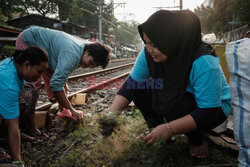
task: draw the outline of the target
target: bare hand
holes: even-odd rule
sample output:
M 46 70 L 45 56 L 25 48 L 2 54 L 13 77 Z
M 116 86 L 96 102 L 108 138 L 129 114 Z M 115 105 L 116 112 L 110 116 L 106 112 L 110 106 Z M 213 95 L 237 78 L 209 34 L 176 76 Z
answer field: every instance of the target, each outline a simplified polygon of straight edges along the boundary
M 117 125 L 118 125 L 118 120 L 119 114 L 116 113 L 118 112 L 113 111 L 115 112 L 106 112 L 108 113 L 104 115 L 99 119 L 99 123 L 103 126 L 107 126 L 114 127 Z
M 71 110 L 70 110 L 72 114 L 72 116 L 73 116 L 77 119 L 78 123 L 82 123 L 83 122 L 83 118 L 84 116 L 82 111 L 73 109 Z
M 144 136 L 144 140 L 148 143 L 146 144 L 151 144 L 157 141 L 166 140 L 168 140 L 172 135 L 167 126 L 167 124 L 162 124 L 158 126 L 153 130 L 145 137 Z

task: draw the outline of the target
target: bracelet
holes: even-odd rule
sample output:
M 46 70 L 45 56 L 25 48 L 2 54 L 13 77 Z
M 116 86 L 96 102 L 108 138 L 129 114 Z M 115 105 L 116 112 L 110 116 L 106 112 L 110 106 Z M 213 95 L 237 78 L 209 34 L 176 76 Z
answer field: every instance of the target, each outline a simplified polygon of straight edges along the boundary
M 171 138 L 174 134 L 175 134 L 171 126 L 170 127 L 170 123 L 168 123 L 166 124 L 169 131 L 169 134 Z

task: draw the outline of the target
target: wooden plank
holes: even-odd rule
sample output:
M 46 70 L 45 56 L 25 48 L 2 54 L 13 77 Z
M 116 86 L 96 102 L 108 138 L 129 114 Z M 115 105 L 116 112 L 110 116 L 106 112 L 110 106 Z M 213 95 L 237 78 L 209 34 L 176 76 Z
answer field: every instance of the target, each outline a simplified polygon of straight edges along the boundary
M 47 112 L 48 111 L 35 111 L 35 119 L 34 119 L 36 127 L 38 128 L 42 128 L 45 127 L 46 118 Z
M 79 93 L 77 94 L 75 95 L 77 96 L 73 96 L 70 101 L 72 104 L 77 105 L 84 105 L 88 100 L 88 94 L 86 93 Z

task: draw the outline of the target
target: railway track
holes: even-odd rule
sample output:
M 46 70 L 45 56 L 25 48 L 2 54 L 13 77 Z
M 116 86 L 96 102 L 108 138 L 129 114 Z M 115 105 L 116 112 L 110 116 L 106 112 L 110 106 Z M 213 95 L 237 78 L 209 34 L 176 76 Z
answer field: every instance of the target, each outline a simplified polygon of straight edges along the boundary
M 48 123 L 48 127 L 42 129 L 50 138 L 49 140 L 45 140 L 41 143 L 36 145 L 31 144 L 27 142 L 22 142 L 22 153 L 24 160 L 26 164 L 31 164 L 35 166 L 39 164 L 47 164 L 52 162 L 55 163 L 60 162 L 66 156 L 71 155 L 70 150 L 76 150 L 80 147 L 85 152 L 91 152 L 94 145 L 98 142 L 98 138 L 101 134 L 99 129 L 93 132 L 94 136 L 87 136 L 90 135 L 89 130 L 97 129 L 98 124 L 96 123 L 99 116 L 101 114 L 108 109 L 111 104 L 114 97 L 117 91 L 116 89 L 99 89 L 106 85 L 111 84 L 118 80 L 122 79 L 128 76 L 131 68 L 127 68 L 123 68 L 106 73 L 100 73 L 100 74 L 93 72 L 95 77 L 98 81 L 100 79 L 104 82 L 93 82 L 93 85 L 87 86 L 87 77 L 93 77 L 93 75 L 79 75 L 79 78 L 75 76 L 73 80 L 69 79 L 69 83 L 70 93 L 68 97 L 69 99 L 79 93 L 89 93 L 88 98 L 88 102 L 84 105 L 74 106 L 75 109 L 83 111 L 85 115 L 85 123 L 78 127 L 87 126 L 83 128 L 87 130 L 81 131 L 81 136 L 73 139 L 71 138 L 73 133 L 69 133 L 73 130 L 68 128 L 65 124 L 66 120 L 59 119 L 56 115 L 56 111 L 51 110 L 51 112 L 48 112 L 50 117 L 52 121 Z M 36 108 L 37 111 L 48 110 L 54 103 L 46 102 Z M 84 133 L 88 134 L 88 135 L 82 137 Z M 81 143 L 85 143 L 85 145 L 81 145 Z M 92 93 L 93 90 L 96 93 Z M 45 95 L 44 88 L 43 90 Z
M 129 74 L 129 72 L 128 72 L 124 74 L 123 74 L 103 82 L 92 86 L 87 88 L 85 88 L 70 94 L 66 97 L 71 98 L 74 96 L 79 93 L 87 93 L 92 91 L 105 85 L 108 85 L 115 82 L 117 81 L 115 80 L 122 79 L 126 78 Z M 49 102 L 46 103 L 42 105 L 37 107 L 36 110 L 37 111 L 47 110 L 47 109 L 53 105 L 53 103 Z
M 113 84 L 118 81 L 119 81 L 121 85 L 121 79 L 122 79 L 126 78 L 129 74 L 130 70 L 132 67 L 134 63 L 129 63 L 127 64 L 102 70 L 90 72 L 89 73 L 72 76 L 68 77 L 69 90 L 73 92 L 68 95 L 69 99 L 79 93 L 87 93 L 92 91 L 105 85 L 108 85 Z M 36 110 L 37 111 L 47 110 L 49 108 L 54 104 L 50 102 L 49 103 L 45 93 L 46 95 L 45 90 L 41 90 L 41 95 L 43 98 L 43 100 L 39 100 L 40 102 L 42 101 L 48 101 L 44 103 L 39 105 L 37 105 Z M 88 82 L 88 78 L 90 78 L 93 80 L 89 81 Z M 92 83 L 87 83 L 90 82 Z
M 68 79 L 68 81 L 72 81 L 85 78 L 93 76 L 103 75 L 111 73 L 125 68 L 131 67 L 135 64 L 133 63 L 128 63 L 128 64 L 116 66 L 117 67 L 112 67 L 107 69 L 95 71 L 82 74 L 74 75 L 75 76 L 70 76 Z M 44 88 L 44 82 L 42 82 L 42 88 Z
M 131 65 L 132 67 L 133 63 L 131 63 L 117 67 L 110 68 L 106 70 L 102 70 L 88 73 L 84 75 L 74 76 L 70 77 L 69 81 L 74 82 L 79 82 L 77 83 L 87 88 L 79 89 L 75 91 L 68 96 L 69 99 L 79 93 L 89 93 L 96 90 L 105 85 L 108 85 L 120 79 L 126 78 L 129 74 L 129 72 L 124 72 L 124 74 L 121 74 L 111 78 L 110 80 L 109 77 L 107 74 L 110 74 L 114 72 L 118 71 L 122 69 L 125 69 Z M 233 138 L 229 135 L 231 137 L 228 137 L 228 134 L 232 134 L 232 128 L 228 127 L 225 133 L 226 134 L 225 136 L 215 133 L 217 132 L 213 131 L 214 134 L 218 134 L 216 136 L 211 135 L 207 135 L 208 138 L 214 143 L 218 145 L 222 145 L 225 147 L 227 147 L 237 151 L 238 149 Z M 79 81 L 79 79 L 95 76 L 99 76 L 97 75 L 103 76 L 103 82 L 95 84 L 96 85 L 87 86 L 83 84 L 83 81 L 85 80 Z M 42 105 L 37 108 L 37 111 L 42 110 L 44 110 L 48 108 L 53 104 L 51 103 L 47 103 Z M 76 89 L 78 88 L 71 87 L 71 89 Z M 78 84 L 73 84 L 73 85 L 77 85 Z
M 134 58 L 131 58 L 127 59 L 117 59 L 111 60 L 107 67 L 108 68 L 110 68 L 126 64 L 134 62 L 135 60 Z M 96 67 L 94 68 L 79 68 L 73 71 L 70 75 L 70 76 L 74 76 L 80 74 L 87 73 L 99 70 L 102 68 L 100 67 Z

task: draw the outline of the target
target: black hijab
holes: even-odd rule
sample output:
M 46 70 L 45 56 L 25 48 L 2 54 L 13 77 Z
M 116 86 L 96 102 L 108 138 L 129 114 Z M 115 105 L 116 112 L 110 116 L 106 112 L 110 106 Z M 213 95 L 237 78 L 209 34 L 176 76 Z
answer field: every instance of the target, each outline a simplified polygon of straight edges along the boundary
M 152 90 L 153 110 L 161 114 L 165 114 L 173 110 L 185 93 L 188 84 L 190 71 L 192 67 L 193 61 L 202 55 L 206 54 L 215 55 L 212 47 L 206 44 L 202 43 L 201 38 L 201 31 L 200 22 L 197 16 L 192 12 L 188 10 L 176 11 L 160 10 L 155 13 L 148 18 L 144 23 L 138 26 L 139 33 L 144 42 L 143 35 L 144 31 L 154 45 L 158 49 L 167 56 L 166 62 L 156 63 L 150 55 L 146 48 L 145 49 L 146 56 L 147 62 L 149 68 L 150 76 L 154 79 L 159 78 L 163 78 L 163 89 L 156 89 Z

